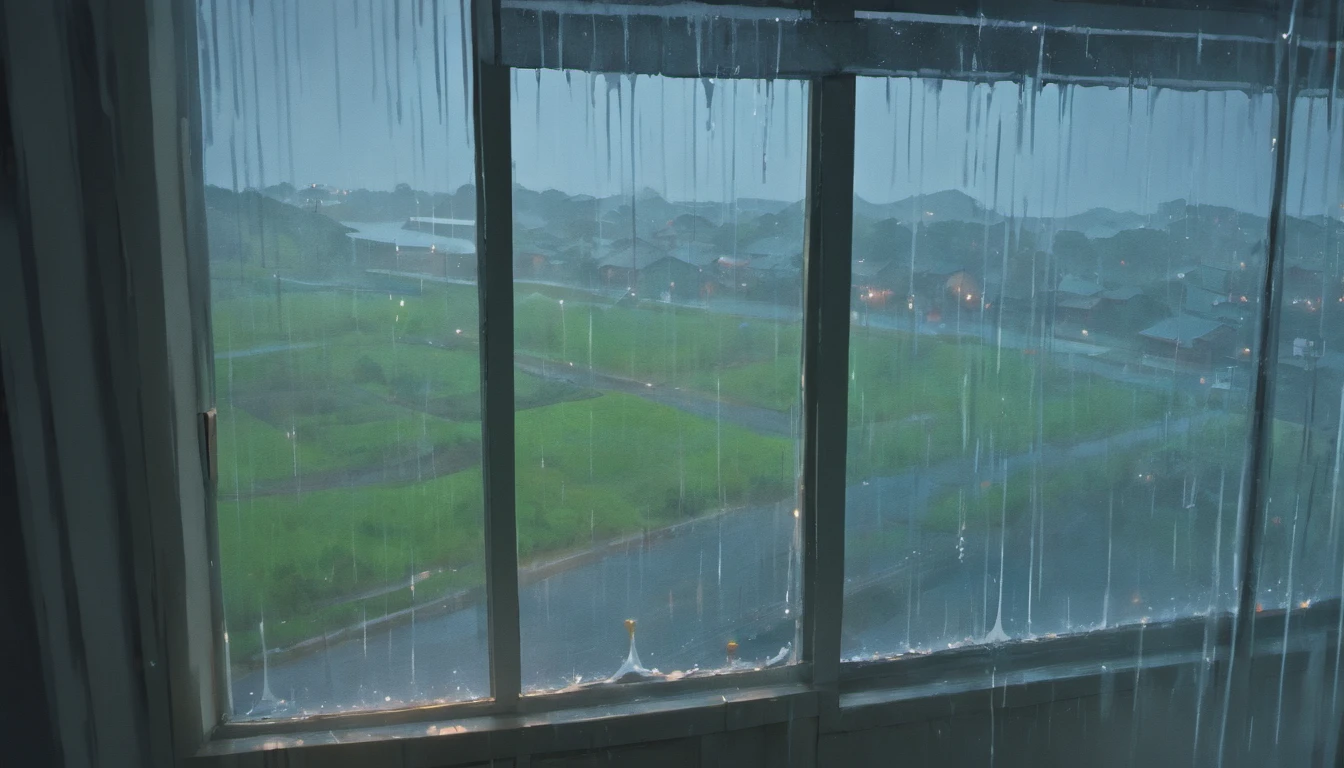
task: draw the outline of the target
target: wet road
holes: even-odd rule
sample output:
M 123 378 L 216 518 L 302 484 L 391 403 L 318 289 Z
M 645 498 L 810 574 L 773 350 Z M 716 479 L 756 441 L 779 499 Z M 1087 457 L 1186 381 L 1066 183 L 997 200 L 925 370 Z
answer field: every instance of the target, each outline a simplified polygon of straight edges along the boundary
M 645 666 L 666 671 L 722 666 L 728 640 L 738 641 L 741 661 L 764 661 L 793 643 L 797 598 L 797 520 L 790 505 L 774 504 L 746 508 L 683 525 L 675 534 L 642 542 L 637 540 L 605 556 L 544 578 L 519 589 L 524 687 L 549 689 L 611 676 L 628 652 L 624 619 L 638 619 L 638 651 Z M 268 668 L 270 691 L 306 711 L 330 710 L 334 706 L 366 706 L 418 700 L 465 699 L 488 694 L 484 609 L 477 606 L 368 632 Z M 262 695 L 262 674 L 253 672 L 234 682 L 235 710 L 246 714 Z

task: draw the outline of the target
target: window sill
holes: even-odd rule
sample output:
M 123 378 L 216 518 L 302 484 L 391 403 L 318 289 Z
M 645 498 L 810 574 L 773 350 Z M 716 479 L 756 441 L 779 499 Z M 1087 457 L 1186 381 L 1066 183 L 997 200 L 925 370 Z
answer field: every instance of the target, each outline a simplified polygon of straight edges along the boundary
M 1017 641 L 994 646 L 978 646 L 915 657 L 843 664 L 837 718 L 827 721 L 830 731 L 857 731 L 971 713 L 1131 691 L 1141 676 L 1208 665 L 1221 666 L 1228 658 L 1234 618 L 1231 614 L 1190 618 L 1161 623 L 1129 625 L 1078 635 Z M 1292 635 L 1286 652 L 1293 654 L 1327 643 L 1333 647 L 1341 602 L 1334 597 L 1291 612 Z M 1257 613 L 1253 655 L 1278 657 L 1284 653 L 1283 632 L 1286 614 L 1282 608 Z
M 802 682 L 696 692 L 608 704 L 598 704 L 526 714 L 487 714 L 453 719 L 331 730 L 319 727 L 294 733 L 213 738 L 188 763 L 194 766 L 273 765 L 265 752 L 280 751 L 302 754 L 303 759 L 317 765 L 376 765 L 387 766 L 454 765 L 534 754 L 598 748 L 731 731 L 817 716 L 817 695 Z
M 1124 627 L 1092 633 L 946 651 L 926 656 L 843 664 L 838 702 L 807 683 L 808 665 L 692 682 L 691 686 L 660 682 L 522 698 L 518 713 L 496 713 L 491 702 L 311 718 L 286 722 L 224 724 L 190 761 L 192 766 L 266 766 L 267 752 L 282 751 L 322 765 L 453 765 L 528 755 L 607 748 L 643 742 L 707 735 L 821 716 L 822 732 L 850 732 L 984 711 L 1123 692 L 1133 689 L 1139 677 L 1225 661 L 1232 630 L 1230 614 Z M 1331 640 L 1338 622 L 1339 600 L 1331 599 L 1291 613 L 1294 630 L 1290 652 Z M 1283 610 L 1258 613 L 1255 654 L 1282 654 Z

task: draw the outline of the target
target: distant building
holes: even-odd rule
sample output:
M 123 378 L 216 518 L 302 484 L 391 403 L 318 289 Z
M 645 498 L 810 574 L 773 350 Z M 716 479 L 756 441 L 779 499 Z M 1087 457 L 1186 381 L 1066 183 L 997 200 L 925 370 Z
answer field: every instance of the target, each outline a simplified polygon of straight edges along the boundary
M 563 265 L 563 260 L 557 258 L 553 251 L 536 247 L 515 247 L 514 262 L 514 277 L 522 277 L 541 278 L 550 276 L 554 270 Z
M 899 298 L 903 302 L 910 300 L 906 294 L 909 283 L 909 271 L 908 262 L 901 266 L 896 259 L 886 258 L 878 259 L 868 258 L 855 260 L 852 265 L 851 280 L 856 298 L 870 309 L 880 309 L 894 302 Z
M 1184 297 L 1181 310 L 1185 313 L 1232 324 L 1239 324 L 1248 312 L 1248 302 L 1240 302 L 1240 296 L 1234 297 L 1225 292 L 1218 292 L 1202 288 L 1194 283 L 1189 283 L 1184 286 Z
M 760 296 L 775 296 L 781 291 L 795 292 L 801 290 L 802 258 L 802 238 L 788 235 L 772 235 L 755 241 L 740 249 L 739 254 L 748 260 L 747 267 L 736 270 L 739 287 Z
M 1070 296 L 1090 297 L 1099 296 L 1104 292 L 1104 288 L 1095 282 L 1084 280 L 1070 276 L 1063 276 L 1056 289 L 1058 294 Z
M 633 290 L 638 288 L 638 278 L 641 271 L 667 256 L 667 252 L 662 248 L 646 240 L 639 238 L 624 238 L 599 247 L 594 255 L 598 275 L 601 283 L 609 287 L 624 286 Z
M 1207 265 L 1198 265 L 1177 273 L 1177 278 L 1183 280 L 1187 284 L 1206 290 L 1226 294 L 1231 290 L 1232 281 L 1231 270 Z
M 1302 406 L 1313 393 L 1336 393 L 1335 396 L 1316 397 L 1310 413 L 1317 427 L 1329 429 L 1332 436 L 1341 419 L 1339 393 L 1344 387 L 1344 353 L 1324 351 L 1318 339 L 1294 338 L 1292 345 L 1282 345 L 1276 373 L 1276 389 L 1275 398 L 1281 409 L 1293 409 L 1283 415 L 1299 421 L 1303 415 Z
M 1100 296 L 1105 301 L 1119 304 L 1123 304 L 1131 301 L 1143 295 L 1143 290 L 1137 287 L 1129 286 L 1103 292 Z
M 570 261 L 563 241 L 546 230 L 539 229 L 516 229 L 514 239 L 514 277 L 541 279 L 566 277 L 565 273 Z
M 1322 277 L 1322 270 L 1299 264 L 1287 264 L 1284 270 L 1283 293 L 1286 303 L 1300 305 L 1310 303 L 1319 305 L 1323 297 L 1324 283 Z
M 935 302 L 941 302 L 948 294 L 950 285 L 961 275 L 969 275 L 969 271 L 961 264 L 929 264 L 921 267 L 917 266 L 914 275 L 914 291 L 917 296 L 922 296 Z
M 1139 335 L 1143 339 L 1145 351 L 1154 356 L 1167 358 L 1179 363 L 1202 365 L 1211 365 L 1215 359 L 1234 357 L 1231 353 L 1232 330 L 1224 324 L 1213 320 L 1189 315 L 1178 315 L 1163 320 L 1141 331 Z
M 446 237 L 474 241 L 476 236 L 476 221 L 469 219 L 459 219 L 432 217 L 411 217 L 402 225 L 403 229 L 429 233 Z
M 671 300 L 704 299 L 721 291 L 724 287 L 719 278 L 719 258 L 709 245 L 693 242 L 673 248 L 662 258 L 654 261 L 642 269 L 638 277 L 638 291 L 641 297 Z
M 1094 310 L 1091 327 L 1101 332 L 1119 336 L 1131 334 L 1152 325 L 1167 315 L 1168 311 L 1164 305 L 1137 287 L 1128 286 L 1102 292 L 1098 297 L 1100 301 Z
M 434 231 L 438 227 L 430 220 L 417 217 L 403 222 L 347 222 L 342 224 L 356 231 L 346 233 L 352 242 L 352 259 L 357 266 L 421 273 L 445 277 L 472 278 L 476 273 L 476 249 L 474 237 L 474 223 L 469 222 L 471 233 L 468 237 L 452 236 Z M 459 234 L 466 234 L 465 228 L 458 228 Z M 446 230 L 452 231 L 451 225 L 445 225 Z
M 1057 320 L 1066 323 L 1076 324 L 1085 328 L 1093 324 L 1094 312 L 1103 302 L 1104 289 L 1100 284 L 1068 276 L 1061 279 L 1055 293 Z

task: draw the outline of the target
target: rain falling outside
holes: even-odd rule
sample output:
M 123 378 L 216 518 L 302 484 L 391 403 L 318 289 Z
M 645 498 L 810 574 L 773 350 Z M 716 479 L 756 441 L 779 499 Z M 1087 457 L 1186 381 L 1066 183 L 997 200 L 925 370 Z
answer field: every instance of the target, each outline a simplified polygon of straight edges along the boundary
M 867 76 L 858 79 L 853 247 L 852 270 L 842 659 L 858 662 L 1236 612 L 1262 332 L 1277 153 L 1277 98 L 1264 90 L 1065 85 L 1045 77 L 1045 55 L 1037 72 L 993 82 Z M 470 45 L 460 2 L 199 0 L 202 100 L 220 453 L 218 525 L 235 715 L 261 717 L 489 698 Z M 808 82 L 596 73 L 558 68 L 512 72 L 516 477 L 523 686 L 526 693 L 766 668 L 797 663 L 804 537 L 800 508 L 802 336 Z M 1337 103 L 1320 91 L 1304 91 L 1290 109 L 1276 322 L 1269 349 L 1274 394 L 1262 439 L 1272 458 L 1258 537 L 1255 612 L 1282 613 L 1285 650 L 1295 612 L 1340 593 L 1340 473 L 1344 399 L 1340 187 L 1344 155 Z

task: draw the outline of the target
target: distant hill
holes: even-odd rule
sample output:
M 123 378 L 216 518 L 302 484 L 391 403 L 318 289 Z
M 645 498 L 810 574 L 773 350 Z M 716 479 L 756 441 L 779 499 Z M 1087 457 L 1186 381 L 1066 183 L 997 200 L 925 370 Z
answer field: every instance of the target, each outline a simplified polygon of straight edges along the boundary
M 794 206 L 801 206 L 801 202 L 789 203 L 781 201 L 759 198 L 739 198 L 736 206 L 739 212 L 747 212 L 763 214 L 779 214 L 787 208 Z
M 326 200 L 319 210 L 336 221 L 381 222 L 402 220 L 414 216 L 431 216 L 470 219 L 475 217 L 475 188 L 466 184 L 453 193 L 417 191 L 403 183 L 390 191 L 358 189 Z
M 891 203 L 874 203 L 855 197 L 855 215 L 878 220 L 893 219 L 908 226 L 918 223 L 926 224 L 947 221 L 996 224 L 1004 219 L 1000 214 L 986 209 L 978 200 L 959 190 L 945 190 L 938 192 L 917 195 L 901 199 Z
M 236 262 L 242 275 L 246 267 L 313 276 L 328 275 L 348 265 L 351 245 L 346 233 L 352 230 L 313 210 L 289 204 L 250 190 L 239 193 L 208 185 L 205 194 L 207 236 L 210 259 L 214 262 Z M 220 274 L 228 275 L 227 269 Z
M 336 268 L 321 255 L 344 245 L 342 222 L 401 222 L 412 215 L 475 218 L 475 189 L 468 184 L 451 193 L 417 191 L 404 184 L 390 191 L 344 190 L 328 186 L 280 184 L 239 195 L 215 187 L 208 190 L 212 257 L 270 268 L 278 263 L 296 265 L 311 272 Z M 1145 280 L 1159 278 L 1178 265 L 1205 264 L 1229 269 L 1262 262 L 1267 228 L 1266 214 L 1173 199 L 1145 214 L 1100 207 L 1056 218 L 1035 214 L 1014 220 L 1011 253 L 1027 252 L 1058 240 L 1061 233 L 1076 233 L 1062 255 L 1079 274 L 1109 280 L 1122 261 Z M 519 242 L 541 251 L 562 251 L 571 246 L 630 237 L 633 226 L 635 236 L 668 245 L 669 241 L 706 243 L 730 255 L 761 238 L 776 237 L 801 241 L 805 220 L 805 203 L 746 197 L 733 201 L 673 201 L 647 186 L 636 193 L 597 197 L 513 186 L 513 219 Z M 908 259 L 915 253 L 920 263 L 977 264 L 1004 248 L 1006 216 L 963 191 L 949 188 L 880 204 L 855 197 L 854 253 L 861 259 Z M 1285 233 L 1289 262 L 1320 270 L 1344 240 L 1344 223 L 1332 216 L 1289 217 Z
M 1108 208 L 1096 207 L 1080 213 L 1058 218 L 1054 222 L 1056 231 L 1068 230 L 1080 232 L 1091 239 L 1110 237 L 1123 230 L 1141 228 L 1145 226 L 1145 217 L 1136 213 L 1125 211 L 1116 211 Z

